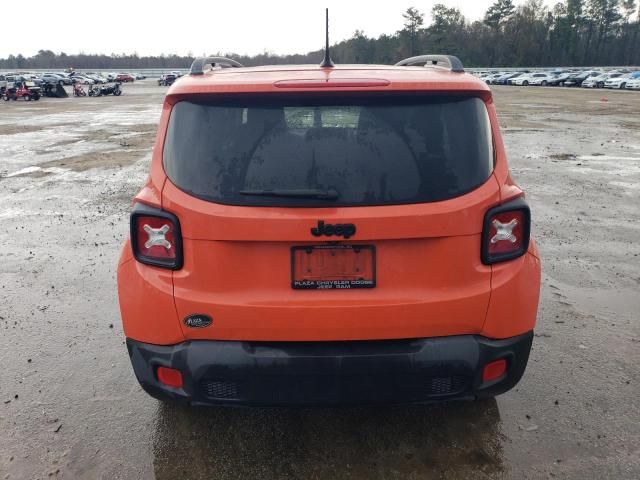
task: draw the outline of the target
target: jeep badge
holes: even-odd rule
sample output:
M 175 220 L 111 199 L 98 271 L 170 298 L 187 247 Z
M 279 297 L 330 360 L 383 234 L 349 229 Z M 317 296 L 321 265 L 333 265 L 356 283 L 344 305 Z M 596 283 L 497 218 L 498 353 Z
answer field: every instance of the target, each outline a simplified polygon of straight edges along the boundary
M 341 236 L 347 239 L 354 235 L 356 232 L 356 226 L 350 223 L 346 224 L 325 224 L 323 220 L 319 220 L 317 227 L 311 227 L 311 234 L 317 237 L 324 235 L 325 236 Z

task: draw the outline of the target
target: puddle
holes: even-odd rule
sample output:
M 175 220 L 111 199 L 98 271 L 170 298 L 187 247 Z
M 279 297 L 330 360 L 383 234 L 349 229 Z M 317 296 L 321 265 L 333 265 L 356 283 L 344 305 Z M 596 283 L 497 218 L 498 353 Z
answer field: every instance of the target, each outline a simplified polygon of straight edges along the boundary
M 591 160 L 616 161 L 640 161 L 640 157 L 630 157 L 620 156 L 598 155 L 584 155 L 577 157 L 579 160 L 583 160 L 587 161 Z
M 560 108 L 560 107 L 556 105 L 538 104 L 529 104 L 513 103 L 508 105 L 515 107 L 521 108 L 540 109 L 556 109 Z
M 77 171 L 98 167 L 109 167 L 128 164 L 137 159 L 142 151 L 149 151 L 152 147 L 161 110 L 161 105 L 151 105 L 143 108 L 115 106 L 110 106 L 103 110 L 85 111 L 42 112 L 28 115 L 24 109 L 0 119 L 0 142 L 0 170 L 4 173 L 4 177 L 30 176 L 35 177 L 53 173 L 50 167 L 63 167 Z M 81 106 L 86 109 L 87 104 Z
M 41 171 L 43 170 L 39 167 L 35 166 L 30 166 L 32 167 L 27 167 L 12 173 L 6 175 L 5 178 L 29 174 L 32 173 Z
M 636 183 L 617 181 L 612 181 L 608 183 L 610 185 L 631 190 L 640 191 L 640 183 Z

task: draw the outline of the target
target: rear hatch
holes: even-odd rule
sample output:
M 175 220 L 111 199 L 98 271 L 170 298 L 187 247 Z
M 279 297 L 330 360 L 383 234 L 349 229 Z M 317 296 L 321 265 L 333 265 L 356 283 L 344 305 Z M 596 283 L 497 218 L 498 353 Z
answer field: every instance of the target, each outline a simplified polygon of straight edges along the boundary
M 178 215 L 183 235 L 184 267 L 174 272 L 174 300 L 180 319 L 198 313 L 214 318 L 211 327 L 199 329 L 182 326 L 186 338 L 194 339 L 273 340 L 340 340 L 407 338 L 480 332 L 484 321 L 490 294 L 491 268 L 480 261 L 482 221 L 487 208 L 499 202 L 499 188 L 492 174 L 494 161 L 490 121 L 484 100 L 470 95 L 370 94 L 324 93 L 320 95 L 286 94 L 185 97 L 173 106 L 164 144 L 163 163 L 168 179 L 163 189 L 163 208 Z

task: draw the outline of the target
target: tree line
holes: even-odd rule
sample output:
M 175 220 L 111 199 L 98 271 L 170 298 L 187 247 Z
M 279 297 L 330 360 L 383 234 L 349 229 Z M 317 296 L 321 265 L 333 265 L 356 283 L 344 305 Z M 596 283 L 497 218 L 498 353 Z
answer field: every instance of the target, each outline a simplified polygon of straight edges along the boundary
M 444 53 L 456 55 L 469 67 L 607 66 L 640 65 L 640 8 L 635 0 L 562 0 L 550 9 L 540 0 L 527 0 L 517 6 L 510 0 L 496 0 L 487 10 L 482 20 L 468 21 L 459 9 L 437 4 L 431 8 L 431 24 L 425 25 L 425 14 L 414 6 L 403 12 L 404 25 L 400 31 L 373 38 L 358 29 L 351 38 L 332 45 L 332 57 L 336 63 L 365 63 L 392 64 L 403 58 L 424 53 Z M 99 69 L 188 68 L 194 59 L 192 55 L 139 56 L 135 54 L 96 55 L 55 53 L 49 50 L 41 50 L 35 55 L 27 58 L 19 54 L 0 59 L 0 69 L 61 69 L 66 68 Z M 224 53 L 245 65 L 320 63 L 323 51 L 317 50 L 306 54 L 280 55 L 265 53 L 253 56 Z

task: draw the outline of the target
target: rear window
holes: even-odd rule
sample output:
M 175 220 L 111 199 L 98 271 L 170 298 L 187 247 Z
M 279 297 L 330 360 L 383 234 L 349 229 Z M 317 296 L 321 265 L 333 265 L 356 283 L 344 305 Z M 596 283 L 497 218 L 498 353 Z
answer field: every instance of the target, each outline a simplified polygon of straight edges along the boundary
M 455 96 L 385 96 L 328 98 L 274 95 L 269 97 L 229 97 L 218 99 L 180 101 L 173 107 L 164 146 L 164 166 L 169 179 L 179 188 L 196 197 L 221 204 L 263 206 L 357 206 L 420 203 L 444 200 L 469 192 L 486 181 L 493 169 L 493 151 L 490 124 L 485 104 L 480 98 Z

